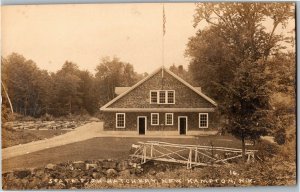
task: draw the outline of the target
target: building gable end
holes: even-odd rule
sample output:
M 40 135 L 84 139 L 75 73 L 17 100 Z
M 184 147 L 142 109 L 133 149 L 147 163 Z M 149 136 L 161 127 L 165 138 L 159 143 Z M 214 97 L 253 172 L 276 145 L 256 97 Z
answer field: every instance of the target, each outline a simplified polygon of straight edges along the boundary
M 113 104 L 120 99 L 132 91 L 136 88 L 140 86 L 144 83 L 148 81 L 148 80 L 159 72 L 162 71 L 162 73 L 165 72 L 165 76 L 167 75 L 171 76 L 177 80 L 178 81 L 182 83 L 184 87 L 187 87 L 209 103 L 213 105 L 213 106 L 217 106 L 217 105 L 214 101 L 204 94 L 198 90 L 182 79 L 167 69 L 162 67 L 158 69 L 148 76 L 133 86 L 129 89 L 118 96 L 106 104 L 102 107 L 99 109 L 105 111 L 109 106 Z

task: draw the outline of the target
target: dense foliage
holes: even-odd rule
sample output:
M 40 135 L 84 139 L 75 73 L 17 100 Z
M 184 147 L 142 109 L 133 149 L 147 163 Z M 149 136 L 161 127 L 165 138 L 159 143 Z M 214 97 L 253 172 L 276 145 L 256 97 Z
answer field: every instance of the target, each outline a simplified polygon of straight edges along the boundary
M 103 59 L 97 67 L 95 75 L 85 70 L 80 70 L 78 66 L 72 62 L 66 61 L 63 65 L 61 69 L 54 73 L 50 73 L 45 70 L 39 69 L 34 61 L 26 59 L 25 57 L 16 53 L 13 53 L 7 57 L 2 59 L 2 79 L 3 85 L 9 96 L 2 94 L 2 110 L 4 119 L 8 119 L 7 114 L 10 113 L 8 98 L 9 97 L 13 107 L 13 111 L 19 114 L 37 117 L 47 114 L 55 116 L 62 116 L 72 114 L 95 114 L 98 110 L 100 106 L 115 97 L 114 90 L 115 86 L 130 86 L 137 82 L 143 76 L 136 73 L 131 64 L 122 62 L 115 58 L 111 59 L 107 58 Z
M 191 61 L 189 70 L 195 81 L 202 85 L 203 89 L 218 102 L 220 111 L 226 119 L 224 126 L 228 132 L 241 139 L 244 150 L 246 139 L 256 140 L 265 135 L 270 134 L 279 133 L 281 136 L 277 137 L 282 144 L 283 141 L 282 136 L 284 136 L 282 129 L 290 125 L 283 122 L 287 114 L 284 114 L 282 108 L 275 108 L 278 103 L 276 94 L 283 93 L 285 98 L 292 101 L 289 105 L 283 104 L 285 109 L 291 108 L 295 107 L 295 59 L 293 53 L 287 53 L 285 45 L 293 46 L 293 34 L 288 36 L 277 32 L 278 27 L 285 28 L 294 18 L 294 7 L 292 3 L 198 3 L 194 17 L 194 26 L 197 27 L 205 22 L 207 26 L 203 29 L 199 29 L 196 35 L 190 38 L 186 52 L 186 55 L 190 57 Z M 290 111 L 289 114 L 294 115 L 296 111 Z

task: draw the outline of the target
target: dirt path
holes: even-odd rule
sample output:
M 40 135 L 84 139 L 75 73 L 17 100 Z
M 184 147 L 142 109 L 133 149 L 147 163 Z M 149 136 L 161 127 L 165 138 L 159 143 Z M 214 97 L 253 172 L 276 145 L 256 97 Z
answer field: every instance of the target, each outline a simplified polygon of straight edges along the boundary
M 103 128 L 103 122 L 92 122 L 77 128 L 74 130 L 65 134 L 51 138 L 18 145 L 2 149 L 2 160 L 9 159 L 17 156 L 29 154 L 34 152 L 61 146 L 68 144 L 82 141 L 97 137 L 118 137 L 123 138 L 127 137 L 150 138 L 156 138 L 161 137 L 159 136 L 150 136 L 142 135 L 144 136 L 134 134 L 134 135 L 130 134 L 126 135 L 120 135 L 117 133 L 109 131 L 104 133 Z M 182 136 L 161 136 L 165 138 L 182 138 Z M 185 138 L 195 138 L 192 136 L 185 136 Z
M 75 130 L 62 135 L 58 136 L 48 139 L 37 141 L 31 142 L 26 144 L 14 146 L 8 148 L 2 149 L 2 159 L 8 159 L 13 157 L 30 153 L 46 149 L 64 145 L 89 139 L 99 136 L 100 135 L 103 128 L 103 123 L 101 122 L 92 122 L 77 128 Z

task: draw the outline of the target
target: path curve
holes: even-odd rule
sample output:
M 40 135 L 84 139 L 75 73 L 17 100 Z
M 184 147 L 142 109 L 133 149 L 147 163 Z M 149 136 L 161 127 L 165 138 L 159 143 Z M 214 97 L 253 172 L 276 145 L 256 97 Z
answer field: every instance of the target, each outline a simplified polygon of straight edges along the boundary
M 99 134 L 103 129 L 103 122 L 93 122 L 86 124 L 77 128 L 72 131 L 69 132 L 62 135 L 56 136 L 49 139 L 42 140 L 31 142 L 26 144 L 18 145 L 2 149 L 2 160 L 11 158 L 17 156 L 26 154 L 42 150 L 72 143 L 89 139 L 99 136 Z

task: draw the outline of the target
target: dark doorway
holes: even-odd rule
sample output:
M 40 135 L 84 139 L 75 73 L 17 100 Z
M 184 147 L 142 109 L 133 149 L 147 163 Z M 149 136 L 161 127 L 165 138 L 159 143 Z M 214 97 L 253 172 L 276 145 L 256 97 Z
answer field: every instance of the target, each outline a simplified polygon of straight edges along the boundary
M 187 124 L 187 117 L 179 117 L 179 134 L 181 135 L 185 135 L 186 134 Z
M 138 130 L 140 135 L 145 135 L 146 125 L 146 117 L 138 117 Z

